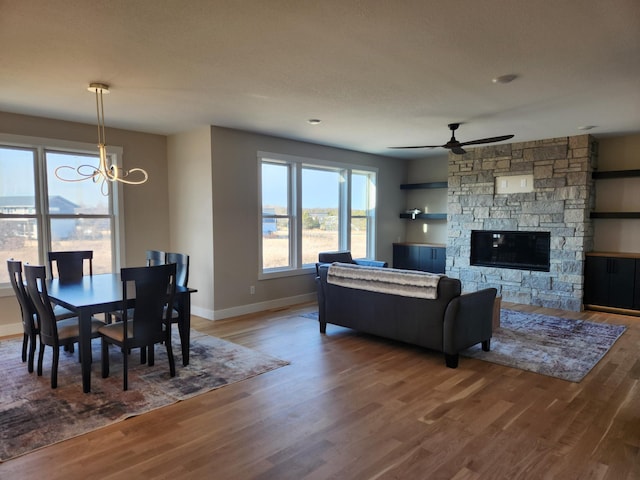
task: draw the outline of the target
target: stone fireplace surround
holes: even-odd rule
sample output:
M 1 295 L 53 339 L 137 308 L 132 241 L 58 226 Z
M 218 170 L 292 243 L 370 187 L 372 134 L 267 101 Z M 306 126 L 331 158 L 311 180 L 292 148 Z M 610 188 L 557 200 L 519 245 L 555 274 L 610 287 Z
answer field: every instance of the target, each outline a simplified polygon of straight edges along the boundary
M 465 155 L 449 154 L 447 206 L 448 208 L 446 274 L 460 279 L 466 292 L 494 286 L 504 301 L 576 311 L 582 310 L 584 261 L 585 253 L 593 249 L 593 226 L 589 216 L 595 201 L 594 183 L 591 174 L 597 162 L 597 143 L 589 134 L 528 142 L 496 145 L 472 149 Z M 470 238 L 472 230 L 510 230 L 549 231 L 551 236 L 550 271 L 545 272 L 474 266 L 470 266 Z M 497 176 L 534 174 L 534 187 L 532 193 L 499 194 L 494 190 Z

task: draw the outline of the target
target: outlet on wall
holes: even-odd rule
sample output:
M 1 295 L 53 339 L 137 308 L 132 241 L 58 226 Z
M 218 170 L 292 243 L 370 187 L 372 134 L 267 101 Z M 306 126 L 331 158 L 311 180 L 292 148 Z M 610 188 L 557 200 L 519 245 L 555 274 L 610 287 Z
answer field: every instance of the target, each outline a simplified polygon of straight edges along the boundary
M 254 295 L 255 293 L 255 285 L 254 287 L 253 285 L 249 287 L 249 291 L 251 295 Z

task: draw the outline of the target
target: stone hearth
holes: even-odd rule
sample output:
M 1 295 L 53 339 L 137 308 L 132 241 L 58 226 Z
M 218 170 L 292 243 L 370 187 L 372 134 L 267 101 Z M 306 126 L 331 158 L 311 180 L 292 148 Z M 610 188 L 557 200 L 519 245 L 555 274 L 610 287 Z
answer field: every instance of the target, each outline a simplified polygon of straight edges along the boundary
M 593 227 L 589 215 L 594 203 L 594 186 L 591 174 L 597 162 L 597 145 L 594 139 L 586 135 L 528 142 L 496 145 L 473 149 L 464 155 L 449 154 L 448 191 L 447 260 L 446 272 L 448 276 L 460 278 L 464 290 L 471 291 L 487 287 L 495 287 L 504 301 L 577 311 L 582 309 L 584 256 L 593 247 Z M 549 231 L 551 236 L 550 271 L 546 272 L 474 266 L 470 266 L 470 236 L 473 229 L 482 230 Z M 495 190 L 496 176 L 533 174 L 534 186 L 532 193 L 498 194 Z

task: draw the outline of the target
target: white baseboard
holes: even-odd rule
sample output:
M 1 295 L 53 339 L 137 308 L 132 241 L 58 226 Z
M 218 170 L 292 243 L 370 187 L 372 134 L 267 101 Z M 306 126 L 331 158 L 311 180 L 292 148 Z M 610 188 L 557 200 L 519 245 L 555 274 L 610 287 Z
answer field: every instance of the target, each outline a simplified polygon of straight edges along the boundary
M 317 299 L 316 292 L 306 294 L 278 299 L 219 310 L 214 311 L 191 305 L 191 314 L 209 320 L 216 320 L 253 313 L 309 302 Z M 0 337 L 21 334 L 23 330 L 21 323 L 0 325 Z
M 22 334 L 23 330 L 22 323 L 14 323 L 10 324 L 0 325 L 0 337 L 7 336 Z
M 273 300 L 251 304 L 220 310 L 215 310 L 212 317 L 203 317 L 212 320 L 216 320 L 253 313 L 304 303 L 316 300 L 318 295 L 314 292 L 311 293 L 289 297 L 281 298 Z M 195 311 L 194 307 L 192 307 L 192 314 L 200 316 Z

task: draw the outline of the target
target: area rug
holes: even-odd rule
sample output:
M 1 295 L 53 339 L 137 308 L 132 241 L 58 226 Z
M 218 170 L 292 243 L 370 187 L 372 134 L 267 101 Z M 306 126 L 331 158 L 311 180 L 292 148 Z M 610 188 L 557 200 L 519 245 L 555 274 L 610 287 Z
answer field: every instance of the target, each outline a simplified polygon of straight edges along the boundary
M 626 329 L 626 326 L 591 322 L 538 314 L 520 312 L 506 309 L 501 309 L 501 326 L 494 330 L 491 342 L 491 352 L 484 352 L 479 344 L 469 349 L 462 351 L 461 355 L 527 371 L 554 377 L 573 382 L 580 382 L 600 361 Z M 317 320 L 318 316 L 317 311 L 302 316 Z
M 495 329 L 491 341 L 491 352 L 482 352 L 480 344 L 461 352 L 461 355 L 558 378 L 573 382 L 580 382 L 604 356 L 626 329 L 626 326 L 576 320 L 540 314 L 526 313 L 505 309 L 501 309 L 500 328 Z
M 57 389 L 50 389 L 51 347 L 46 348 L 42 377 L 27 372 L 27 364 L 21 361 L 21 338 L 0 341 L 0 361 L 2 376 L 0 391 L 0 462 L 29 452 L 150 411 L 281 367 L 289 363 L 232 343 L 191 330 L 190 365 L 183 367 L 177 332 L 172 343 L 176 362 L 176 376 L 171 379 L 164 345 L 155 346 L 155 366 L 140 365 L 139 350 L 134 350 L 129 361 L 129 391 L 122 391 L 122 356 L 119 349 L 110 347 L 110 377 L 101 379 L 100 366 L 100 340 L 92 340 L 93 356 L 91 393 L 86 394 L 82 391 L 81 370 L 77 355 L 68 353 L 61 349 Z

